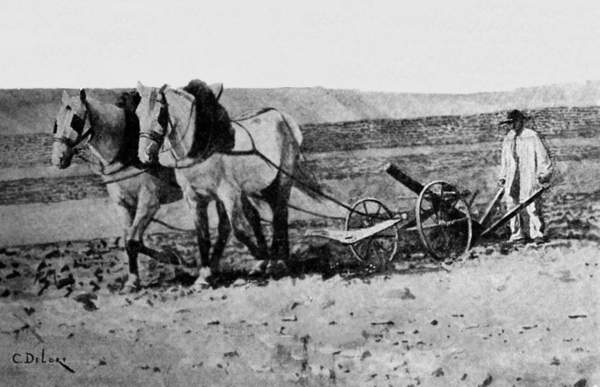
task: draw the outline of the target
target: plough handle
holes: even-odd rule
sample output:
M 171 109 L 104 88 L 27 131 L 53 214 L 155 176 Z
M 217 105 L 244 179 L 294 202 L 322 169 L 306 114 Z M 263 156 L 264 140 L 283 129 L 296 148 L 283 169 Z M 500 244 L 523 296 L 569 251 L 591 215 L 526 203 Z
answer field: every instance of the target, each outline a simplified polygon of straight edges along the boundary
M 497 192 L 494 197 L 492 201 L 489 204 L 479 222 L 481 225 L 485 225 L 485 224 L 489 217 L 492 211 L 501 197 L 504 192 L 504 188 L 502 186 Z
M 524 201 L 508 211 L 505 215 L 494 223 L 489 227 L 482 232 L 479 236 L 483 237 L 493 232 L 508 222 L 512 218 L 516 216 L 523 208 L 527 206 L 539 197 L 543 192 L 549 188 L 549 186 L 545 186 L 540 188 Z

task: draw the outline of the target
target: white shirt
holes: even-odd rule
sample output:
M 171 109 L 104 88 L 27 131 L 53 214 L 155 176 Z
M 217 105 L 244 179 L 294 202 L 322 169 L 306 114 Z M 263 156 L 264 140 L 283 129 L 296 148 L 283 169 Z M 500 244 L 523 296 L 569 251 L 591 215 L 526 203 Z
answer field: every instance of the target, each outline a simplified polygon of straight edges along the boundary
M 499 178 L 505 180 L 505 199 L 509 201 L 509 197 L 522 201 L 528 198 L 539 186 L 539 180 L 545 180 L 549 178 L 552 172 L 553 166 L 547 150 L 536 132 L 531 129 L 524 128 L 518 137 L 514 130 L 510 130 L 504 139 L 502 147 L 501 166 Z

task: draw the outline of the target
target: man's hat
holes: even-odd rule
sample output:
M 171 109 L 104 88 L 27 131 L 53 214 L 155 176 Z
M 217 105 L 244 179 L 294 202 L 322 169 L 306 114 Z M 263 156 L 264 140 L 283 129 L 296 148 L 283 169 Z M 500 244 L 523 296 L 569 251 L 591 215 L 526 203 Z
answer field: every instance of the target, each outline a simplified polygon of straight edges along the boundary
M 507 120 L 500 122 L 500 125 L 505 124 L 512 124 L 513 122 L 520 121 L 526 121 L 530 119 L 531 118 L 527 116 L 520 111 L 515 109 L 515 110 L 510 111 L 507 116 Z

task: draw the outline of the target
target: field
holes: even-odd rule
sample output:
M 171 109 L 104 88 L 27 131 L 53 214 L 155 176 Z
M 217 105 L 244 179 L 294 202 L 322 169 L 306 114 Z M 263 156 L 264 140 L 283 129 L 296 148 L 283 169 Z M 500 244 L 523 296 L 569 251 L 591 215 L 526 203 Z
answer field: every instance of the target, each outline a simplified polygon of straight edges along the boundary
M 339 220 L 321 219 L 292 211 L 291 228 L 293 258 L 289 270 L 275 278 L 254 278 L 245 274 L 253 261 L 239 243 L 231 242 L 213 288 L 198 293 L 188 290 L 193 278 L 183 271 L 141 257 L 142 290 L 134 294 L 119 294 L 127 269 L 120 233 L 103 187 L 82 162 L 63 172 L 49 167 L 50 137 L 42 132 L 2 135 L 0 214 L 2 218 L 0 246 L 0 344 L 3 359 L 0 368 L 4 384 L 95 385 L 350 385 L 437 386 L 460 385 L 591 386 L 600 383 L 599 271 L 600 215 L 600 108 L 549 108 L 532 111 L 558 165 L 554 188 L 543 199 L 550 242 L 543 245 L 506 246 L 501 236 L 475 248 L 464 259 L 439 265 L 419 250 L 414 233 L 403 234 L 401 254 L 393 262 L 375 273 L 358 264 L 344 246 L 302 237 L 307 229 L 342 227 Z M 306 165 L 333 195 L 349 203 L 367 195 L 382 199 L 394 211 L 410 211 L 415 196 L 382 171 L 385 164 L 392 161 L 421 182 L 442 178 L 479 194 L 472 210 L 477 215 L 494 193 L 501 135 L 494 125 L 506 112 L 475 115 L 376 120 L 304 125 Z M 194 232 L 175 232 L 154 224 L 146 241 L 151 246 L 173 249 L 186 257 L 196 254 Z M 161 210 L 156 218 L 190 230 L 191 222 L 180 202 Z M 293 203 L 335 217 L 345 213 L 330 203 L 315 203 L 295 192 Z M 14 354 L 41 356 L 42 349 L 47 359 L 59 357 L 64 364 L 13 364 Z

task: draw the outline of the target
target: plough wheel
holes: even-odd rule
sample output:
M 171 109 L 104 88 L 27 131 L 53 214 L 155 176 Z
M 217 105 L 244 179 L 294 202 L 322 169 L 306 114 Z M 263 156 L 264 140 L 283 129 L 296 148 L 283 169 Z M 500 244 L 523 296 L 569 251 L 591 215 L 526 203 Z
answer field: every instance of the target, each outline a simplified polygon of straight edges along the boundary
M 435 259 L 441 260 L 455 258 L 465 253 L 470 248 L 472 239 L 472 221 L 469 207 L 457 189 L 453 186 L 443 181 L 433 181 L 424 187 L 419 196 L 415 207 L 417 231 L 424 246 Z
M 394 258 L 398 248 L 399 233 L 397 227 L 392 227 L 379 233 L 350 245 L 351 250 L 356 259 L 362 262 L 369 262 L 377 264 L 392 260 Z M 373 226 L 385 220 L 391 219 L 393 216 L 392 212 L 379 200 L 372 198 L 363 198 L 355 203 L 346 218 L 345 229 L 349 230 L 365 228 Z

